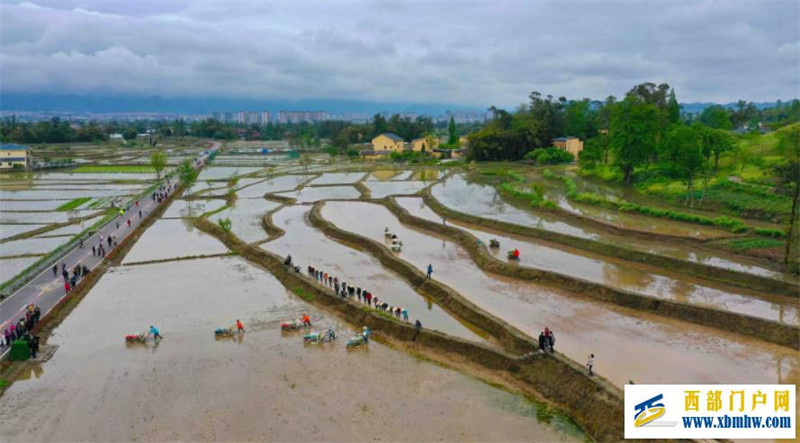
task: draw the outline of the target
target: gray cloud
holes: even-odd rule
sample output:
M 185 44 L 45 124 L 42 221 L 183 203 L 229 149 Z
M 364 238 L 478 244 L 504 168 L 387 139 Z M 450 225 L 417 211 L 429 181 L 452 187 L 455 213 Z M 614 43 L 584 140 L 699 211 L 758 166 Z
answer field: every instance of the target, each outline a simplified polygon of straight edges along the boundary
M 797 97 L 800 89 L 800 7 L 797 2 L 650 1 L 646 2 L 344 2 L 182 1 L 34 0 L 35 3 L 0 4 L 0 86 L 3 92 L 90 93 L 122 93 L 170 96 L 218 96 L 260 98 L 337 98 L 384 101 L 408 101 L 511 106 L 525 100 L 530 90 L 569 98 L 620 96 L 634 84 L 649 81 L 673 84 L 681 101 L 730 101 L 741 98 L 758 101 Z

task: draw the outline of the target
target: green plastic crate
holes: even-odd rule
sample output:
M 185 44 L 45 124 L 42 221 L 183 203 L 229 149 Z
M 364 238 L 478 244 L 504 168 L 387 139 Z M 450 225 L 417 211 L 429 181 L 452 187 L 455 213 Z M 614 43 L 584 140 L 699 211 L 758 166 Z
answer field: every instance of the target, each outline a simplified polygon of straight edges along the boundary
M 29 342 L 24 340 L 17 340 L 12 343 L 10 354 L 11 359 L 15 361 L 22 361 L 26 360 L 30 358 L 30 349 Z

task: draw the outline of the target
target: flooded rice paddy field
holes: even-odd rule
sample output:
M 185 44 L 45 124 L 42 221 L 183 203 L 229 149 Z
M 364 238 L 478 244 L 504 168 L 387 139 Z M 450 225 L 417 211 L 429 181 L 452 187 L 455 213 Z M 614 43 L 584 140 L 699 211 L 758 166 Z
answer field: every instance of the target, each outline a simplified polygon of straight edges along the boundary
M 24 258 L 4 259 L 0 259 L 0 282 L 4 282 L 10 279 L 30 266 L 40 259 L 40 257 L 22 257 Z
M 227 253 L 227 248 L 216 239 L 194 228 L 190 220 L 176 219 L 162 219 L 157 221 L 144 232 L 124 259 L 122 264 L 189 257 Z
M 553 196 L 553 192 L 547 192 L 548 200 L 555 201 L 558 206 L 570 212 L 597 220 L 601 222 L 628 229 L 663 234 L 669 234 L 702 239 L 711 239 L 732 236 L 731 232 L 726 230 L 715 227 L 662 219 L 618 211 L 613 211 L 595 206 L 578 204 L 570 202 L 565 195 L 561 194 Z
M 390 180 L 394 181 L 401 180 L 406 180 L 412 175 L 414 171 L 408 170 L 410 171 L 388 169 L 386 170 L 378 170 L 374 171 L 365 178 L 365 181 L 379 181 Z
M 494 239 L 500 242 L 500 248 L 488 248 L 489 252 L 502 261 L 554 272 L 620 289 L 665 299 L 739 313 L 795 325 L 800 324 L 800 313 L 796 299 L 729 287 L 680 275 L 649 270 L 637 264 L 576 250 L 572 250 L 543 242 L 487 230 L 483 228 L 450 220 L 448 223 L 472 234 L 487 245 Z M 397 203 L 415 216 L 437 222 L 443 220 L 426 205 L 420 197 L 396 198 Z M 516 261 L 507 259 L 506 251 L 517 248 L 520 252 L 520 259 Z
M 0 200 L 0 213 L 4 213 L 10 211 L 53 211 L 66 202 L 64 200 L 54 199 L 52 200 L 39 200 L 35 201 L 27 200 Z
M 47 224 L 0 224 L 0 239 L 3 239 L 11 237 L 41 228 L 47 226 Z M 0 246 L 0 251 L 2 250 L 2 246 Z
M 368 181 L 363 183 L 370 191 L 370 198 L 382 198 L 391 195 L 412 195 L 428 186 L 428 183 L 417 181 L 400 181 L 370 182 Z
M 589 353 L 594 353 L 596 371 L 620 387 L 631 379 L 638 383 L 800 383 L 800 356 L 797 351 L 730 333 L 652 315 L 575 296 L 569 293 L 528 282 L 485 273 L 474 264 L 465 250 L 445 239 L 404 226 L 384 206 L 360 202 L 327 202 L 322 211 L 323 217 L 343 229 L 383 242 L 383 228 L 387 227 L 398 235 L 404 244 L 400 257 L 424 271 L 428 264 L 433 264 L 434 278 L 449 286 L 482 308 L 510 323 L 532 337 L 536 337 L 546 326 L 556 332 L 556 349 L 582 365 Z M 363 220 L 371 220 L 366 227 Z
M 203 169 L 198 178 L 198 182 L 209 180 L 224 180 L 257 172 L 262 170 L 264 168 L 256 167 L 242 167 L 220 166 L 210 166 Z
M 284 235 L 260 246 L 260 247 L 284 257 L 291 254 L 294 262 L 304 270 L 310 265 L 333 275 L 353 286 L 368 290 L 375 296 L 393 306 L 401 306 L 409 310 L 409 321 L 413 322 L 418 318 L 426 328 L 433 329 L 473 341 L 484 342 L 482 338 L 453 318 L 450 314 L 434 303 L 418 293 L 396 274 L 382 266 L 378 260 L 366 253 L 348 247 L 329 239 L 321 232 L 310 225 L 306 219 L 311 207 L 303 206 L 289 206 L 278 211 L 272 215 L 273 223 L 285 231 Z
M 237 194 L 238 198 L 260 198 L 267 194 L 293 190 L 315 176 L 311 175 L 284 175 L 282 176 L 268 178 L 250 186 L 237 190 Z
M 355 199 L 360 198 L 361 194 L 355 187 L 346 185 L 344 186 L 305 187 L 296 191 L 277 193 L 275 195 L 293 198 L 297 200 L 297 203 L 311 203 L 322 200 L 351 199 Z
M 11 241 L 0 244 L 0 256 L 6 257 L 11 256 L 33 254 L 38 254 L 42 255 L 46 254 L 69 241 L 69 237 L 55 237 L 53 238 L 29 238 Z
M 185 191 L 186 196 L 200 195 L 205 193 L 205 191 L 212 189 L 220 189 L 227 188 L 227 183 L 224 181 L 198 181 Z
M 0 223 L 5 224 L 47 224 L 62 223 L 80 218 L 98 214 L 98 210 L 76 210 L 64 212 L 65 211 L 37 212 L 10 212 L 0 211 Z
M 324 173 L 319 177 L 313 180 L 308 183 L 309 186 L 340 184 L 353 184 L 361 180 L 366 174 L 366 172 L 336 172 Z
M 588 228 L 556 219 L 554 215 L 545 213 L 539 214 L 517 208 L 504 201 L 495 188 L 491 186 L 468 182 L 463 175 L 453 175 L 443 182 L 435 185 L 431 188 L 432 195 L 442 204 L 457 211 L 485 218 L 538 228 L 611 244 L 615 244 L 642 251 L 734 270 L 781 280 L 791 279 L 781 273 L 753 264 L 747 259 L 722 256 L 706 250 L 693 251 L 685 246 L 675 246 L 663 241 L 650 241 L 605 233 L 593 228 Z
M 422 361 L 374 342 L 363 348 L 347 352 L 343 344 L 350 330 L 291 296 L 272 276 L 237 257 L 118 268 L 107 274 L 56 330 L 49 342 L 59 348 L 48 362 L 33 368 L 27 379 L 14 382 L 0 403 L 0 434 L 11 440 L 41 441 L 64 440 L 305 440 L 346 441 L 384 439 L 409 441 L 434 440 L 521 440 L 567 441 L 586 440 L 580 430 L 556 411 L 451 370 Z M 303 344 L 299 334 L 281 334 L 278 322 L 308 311 L 319 328 L 337 326 L 341 339 L 323 346 Z M 159 344 L 126 346 L 122 336 L 144 330 L 151 324 L 158 325 L 164 338 Z M 212 330 L 232 324 L 239 317 L 248 331 L 237 338 L 216 340 Z
M 220 208 L 226 204 L 226 201 L 222 199 L 205 199 L 189 200 L 179 199 L 173 201 L 167 209 L 162 215 L 162 218 L 178 218 L 197 217 L 203 214 L 203 213 L 213 211 Z
M 230 219 L 232 223 L 231 226 L 231 232 L 244 241 L 250 243 L 265 240 L 269 237 L 263 227 L 263 218 L 266 213 L 280 206 L 278 203 L 258 198 L 245 199 L 239 198 L 234 202 L 233 206 L 210 217 L 215 222 L 221 219 Z

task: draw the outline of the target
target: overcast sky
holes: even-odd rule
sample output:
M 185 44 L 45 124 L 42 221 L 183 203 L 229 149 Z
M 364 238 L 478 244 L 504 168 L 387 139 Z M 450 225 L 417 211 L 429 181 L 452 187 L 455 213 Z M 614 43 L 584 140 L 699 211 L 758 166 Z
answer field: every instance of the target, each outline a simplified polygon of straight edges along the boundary
M 680 102 L 788 99 L 800 96 L 800 1 L 725 1 L 547 2 L 458 2 L 426 1 L 342 2 L 185 1 L 39 0 L 21 3 L 2 0 L 0 26 L 0 83 L 3 92 L 148 94 L 169 97 L 321 98 L 511 106 L 526 100 L 531 90 L 569 98 L 621 96 L 636 83 L 649 81 L 674 85 Z

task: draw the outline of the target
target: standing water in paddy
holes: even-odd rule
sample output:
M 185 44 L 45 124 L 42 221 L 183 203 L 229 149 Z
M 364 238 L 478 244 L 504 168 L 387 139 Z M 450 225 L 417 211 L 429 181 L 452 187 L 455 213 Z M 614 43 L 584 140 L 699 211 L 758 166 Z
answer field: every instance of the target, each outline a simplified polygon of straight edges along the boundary
M 428 264 L 433 264 L 435 271 L 433 278 L 449 286 L 487 311 L 507 321 L 533 338 L 546 326 L 555 331 L 558 337 L 557 349 L 575 361 L 581 361 L 592 352 L 597 356 L 595 371 L 620 386 L 632 379 L 639 383 L 678 383 L 690 381 L 697 383 L 771 383 L 800 381 L 800 362 L 796 351 L 736 334 L 660 317 L 580 297 L 567 292 L 484 272 L 475 265 L 465 250 L 447 240 L 403 225 L 383 206 L 361 202 L 327 202 L 322 210 L 322 216 L 340 228 L 383 243 L 383 225 L 403 239 L 404 247 L 400 257 L 414 265 L 423 273 Z M 370 219 L 375 229 L 364 229 L 363 219 Z
M 494 187 L 468 182 L 463 175 L 454 175 L 442 183 L 434 185 L 431 189 L 433 197 L 448 208 L 468 214 L 546 230 L 621 246 L 642 251 L 706 264 L 781 280 L 797 281 L 781 273 L 751 264 L 746 260 L 719 256 L 709 251 L 691 251 L 685 246 L 672 246 L 662 241 L 635 240 L 568 223 L 557 219 L 552 214 L 537 214 L 517 208 L 505 202 Z
M 786 296 L 766 294 L 735 288 L 674 273 L 669 273 L 662 269 L 647 269 L 642 265 L 595 254 L 554 244 L 549 245 L 544 242 L 490 231 L 481 227 L 450 221 L 450 225 L 470 233 L 488 246 L 492 239 L 500 242 L 500 247 L 487 250 L 500 260 L 507 261 L 503 251 L 513 247 L 520 251 L 520 257 L 512 262 L 524 266 L 551 271 L 560 274 L 650 296 L 768 319 L 792 325 L 800 324 L 800 316 L 797 300 Z M 421 198 L 396 198 L 397 203 L 415 216 L 437 222 L 442 219 L 426 205 Z
M 419 319 L 430 328 L 463 338 L 483 342 L 482 338 L 456 320 L 439 306 L 415 291 L 399 276 L 383 267 L 378 260 L 363 252 L 350 248 L 325 237 L 321 232 L 309 225 L 306 218 L 311 207 L 299 206 L 292 206 L 280 210 L 273 214 L 273 224 L 287 232 L 282 236 L 260 246 L 283 257 L 291 255 L 295 264 L 305 270 L 305 266 L 311 266 L 337 276 L 340 281 L 345 281 L 349 285 L 370 291 L 373 295 L 393 306 L 401 307 L 408 310 L 410 320 Z

